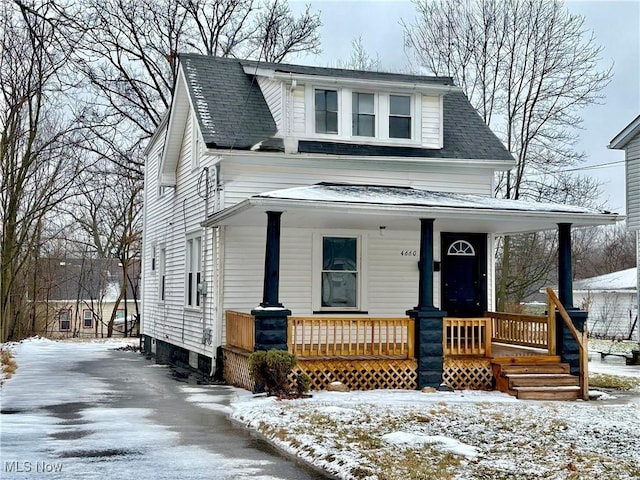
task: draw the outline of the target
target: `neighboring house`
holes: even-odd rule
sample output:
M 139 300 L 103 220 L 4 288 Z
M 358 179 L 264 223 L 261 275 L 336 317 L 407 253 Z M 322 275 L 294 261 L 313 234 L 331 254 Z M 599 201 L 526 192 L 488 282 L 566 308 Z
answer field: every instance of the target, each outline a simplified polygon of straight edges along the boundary
M 155 352 L 160 361 L 181 360 L 209 373 L 224 359 L 225 367 L 246 365 L 245 352 L 255 349 L 288 348 L 303 357 L 325 345 L 324 366 L 314 367 L 316 372 L 332 372 L 313 384 L 320 389 L 336 371 L 349 371 L 350 378 L 371 377 L 367 386 L 383 385 L 382 378 L 406 375 L 408 385 L 439 385 L 443 376 L 443 327 L 443 317 L 476 318 L 494 308 L 496 238 L 502 234 L 558 229 L 561 245 L 560 298 L 571 307 L 570 226 L 616 223 L 617 215 L 574 206 L 494 199 L 495 174 L 515 166 L 512 157 L 449 78 L 358 71 L 256 62 L 182 54 L 171 110 L 146 149 L 144 220 L 142 331 L 147 349 Z M 375 349 L 381 367 L 362 367 L 363 350 L 351 344 L 352 331 L 355 344 Z M 400 353 L 389 346 L 401 331 L 415 336 Z M 467 335 L 485 339 L 484 325 L 464 328 Z M 338 367 L 326 352 L 342 352 L 343 366 Z M 400 356 L 406 360 L 401 367 L 394 363 Z
M 636 306 L 636 312 L 640 312 L 640 114 L 611 140 L 607 148 L 625 150 L 626 194 L 626 198 L 627 226 L 629 230 L 636 232 L 636 243 L 637 277 L 637 296 L 638 302 Z
M 601 338 L 634 339 L 639 339 L 637 318 L 638 310 L 638 299 L 637 295 L 638 279 L 637 267 L 585 279 L 575 281 L 573 285 L 574 299 L 581 308 L 589 312 L 587 327 L 590 336 Z
M 123 282 L 122 268 L 117 260 L 78 259 L 62 258 L 48 258 L 40 260 L 41 265 L 40 272 L 41 284 L 36 301 L 37 307 L 37 333 L 50 338 L 89 337 L 102 337 L 107 336 L 108 329 L 107 325 L 116 306 L 116 302 Z M 138 295 L 129 284 L 126 303 L 124 299 L 118 304 L 114 324 L 114 336 L 123 336 L 125 328 L 125 315 L 127 318 L 127 331 L 129 335 L 138 333 L 139 325 L 136 321 L 138 314 Z M 135 262 L 137 266 L 131 270 L 136 272 L 134 286 L 136 290 L 139 275 L 139 262 Z

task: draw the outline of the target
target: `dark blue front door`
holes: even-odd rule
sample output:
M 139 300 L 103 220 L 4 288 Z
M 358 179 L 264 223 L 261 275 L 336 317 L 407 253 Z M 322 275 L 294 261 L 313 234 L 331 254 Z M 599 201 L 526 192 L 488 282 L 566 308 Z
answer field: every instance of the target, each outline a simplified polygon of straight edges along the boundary
M 455 317 L 475 317 L 482 316 L 487 309 L 487 234 L 457 233 L 441 233 L 441 269 L 442 291 L 442 310 L 446 311 L 448 316 Z

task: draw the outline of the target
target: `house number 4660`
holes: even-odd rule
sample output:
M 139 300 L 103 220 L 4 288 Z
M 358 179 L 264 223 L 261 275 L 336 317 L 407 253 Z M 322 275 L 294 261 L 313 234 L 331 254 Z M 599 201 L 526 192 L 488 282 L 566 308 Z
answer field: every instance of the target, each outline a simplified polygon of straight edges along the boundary
M 401 250 L 401 256 L 409 256 L 416 257 L 417 255 L 417 250 Z

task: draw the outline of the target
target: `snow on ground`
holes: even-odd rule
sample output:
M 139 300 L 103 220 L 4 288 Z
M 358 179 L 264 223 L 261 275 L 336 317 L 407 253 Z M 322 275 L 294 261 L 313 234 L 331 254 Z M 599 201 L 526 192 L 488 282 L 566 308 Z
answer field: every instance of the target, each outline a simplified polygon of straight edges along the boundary
M 0 432 L 1 453 L 0 478 L 16 480 L 41 478 L 64 480 L 74 478 L 103 480 L 135 478 L 161 480 L 187 479 L 192 480 L 220 478 L 275 480 L 270 476 L 266 478 L 260 474 L 263 460 L 241 460 L 228 458 L 193 445 L 185 445 L 176 431 L 152 420 L 153 412 L 150 408 L 114 408 L 108 398 L 115 393 L 108 390 L 108 383 L 75 370 L 80 362 L 109 360 L 110 350 L 132 343 L 137 345 L 138 339 L 70 342 L 41 339 L 30 339 L 20 342 L 2 345 L 13 350 L 18 367 L 12 378 L 6 381 L 0 390 L 2 411 Z M 51 363 L 58 367 L 51 370 Z
M 592 391 L 592 402 L 552 402 L 520 401 L 503 393 L 471 391 L 424 393 L 415 391 L 379 390 L 364 392 L 314 392 L 312 398 L 297 400 L 283 400 L 240 393 L 233 404 L 232 418 L 260 434 L 283 450 L 329 472 L 341 479 L 393 480 L 398 479 L 599 479 L 640 479 L 640 393 Z M 640 366 L 626 366 L 623 358 L 611 356 L 603 360 L 596 353 L 589 365 L 591 373 L 611 375 L 635 379 L 640 377 Z
M 223 405 L 207 386 L 185 385 L 180 387 L 186 401 L 211 410 L 228 413 L 234 421 L 247 427 L 282 450 L 341 479 L 394 480 L 532 479 L 537 480 L 602 479 L 621 480 L 640 479 L 640 394 L 603 395 L 599 401 L 557 402 L 520 401 L 499 392 L 462 391 L 427 393 L 397 390 L 379 390 L 363 392 L 314 392 L 310 399 L 280 400 L 235 389 L 236 395 L 230 407 Z M 13 345 L 19 367 L 13 378 L 2 388 L 3 406 L 34 411 L 28 415 L 3 415 L 2 434 L 2 460 L 24 458 L 27 445 L 39 445 L 39 452 L 30 452 L 32 456 L 45 458 L 51 448 L 60 448 L 47 439 L 69 435 L 65 451 L 55 451 L 56 455 L 82 455 L 88 451 L 114 448 L 113 438 L 118 438 L 117 450 L 136 450 L 135 461 L 109 462 L 110 478 L 125 478 L 136 472 L 153 473 L 158 478 L 197 478 L 197 471 L 206 471 L 214 456 L 196 447 L 179 446 L 174 432 L 144 419 L 150 413 L 140 408 L 114 410 L 99 401 L 110 394 L 99 379 L 79 382 L 80 376 L 71 367 L 79 361 L 99 358 L 115 345 L 87 342 L 73 345 L 73 360 L 65 343 L 46 340 L 32 340 Z M 94 408 L 82 408 L 76 422 L 65 423 L 48 414 L 46 408 L 67 401 L 96 404 Z M 50 478 L 104 478 L 106 465 L 96 464 L 93 477 L 75 461 L 67 465 L 64 474 L 46 476 Z M 622 358 L 591 363 L 591 371 L 604 370 L 639 377 L 640 367 L 626 367 Z M 48 378 L 39 377 L 36 373 L 52 360 L 58 363 L 59 370 Z M 43 383 L 36 396 L 29 384 L 34 375 Z M 90 417 L 93 431 L 77 431 Z
M 426 393 L 414 391 L 378 390 L 365 392 L 314 392 L 312 398 L 297 400 L 279 400 L 263 396 L 239 395 L 232 405 L 234 419 L 261 434 L 282 449 L 330 472 L 339 479 L 523 479 L 640 479 L 640 401 L 630 402 L 547 402 L 521 401 L 502 393 L 469 391 Z

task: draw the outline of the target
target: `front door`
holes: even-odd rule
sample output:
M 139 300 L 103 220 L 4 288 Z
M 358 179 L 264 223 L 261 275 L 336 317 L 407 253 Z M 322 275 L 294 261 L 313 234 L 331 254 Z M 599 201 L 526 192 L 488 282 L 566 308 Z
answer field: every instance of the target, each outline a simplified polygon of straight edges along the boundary
M 451 317 L 475 317 L 482 316 L 487 308 L 487 234 L 460 233 L 441 233 L 441 253 L 442 309 Z

